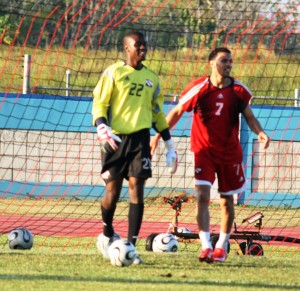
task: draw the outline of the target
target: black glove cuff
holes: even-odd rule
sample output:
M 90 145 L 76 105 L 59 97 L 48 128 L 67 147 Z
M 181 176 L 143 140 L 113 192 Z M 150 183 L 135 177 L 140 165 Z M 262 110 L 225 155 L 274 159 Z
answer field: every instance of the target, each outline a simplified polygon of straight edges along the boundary
M 170 139 L 171 139 L 171 135 L 169 129 L 170 128 L 168 128 L 164 129 L 164 130 L 160 132 L 160 134 L 163 140 L 166 141 Z
M 96 127 L 101 124 L 104 123 L 106 125 L 107 125 L 107 121 L 105 117 L 100 117 L 96 119 L 95 124 Z

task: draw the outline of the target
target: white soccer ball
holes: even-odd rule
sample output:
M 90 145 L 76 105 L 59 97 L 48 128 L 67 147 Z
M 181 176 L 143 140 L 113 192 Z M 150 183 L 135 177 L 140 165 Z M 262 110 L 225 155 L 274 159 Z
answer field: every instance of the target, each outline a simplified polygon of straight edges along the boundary
M 96 243 L 97 249 L 98 249 L 105 259 L 110 259 L 109 254 L 109 245 L 111 240 L 102 233 L 100 233 L 97 238 L 97 242 Z M 114 241 L 116 240 L 121 239 L 120 235 L 116 233 L 114 233 L 114 235 L 112 239 Z
M 162 233 L 164 234 L 160 234 L 155 237 L 152 244 L 153 252 L 177 252 L 178 248 L 178 242 L 175 236 L 171 234 L 167 233 Z
M 28 250 L 32 248 L 33 244 L 33 239 L 34 237 L 32 233 L 26 228 L 19 228 L 12 230 L 8 235 L 8 244 L 10 249 Z
M 115 266 L 121 267 L 128 266 L 132 264 L 136 256 L 136 253 L 134 245 L 131 242 L 120 239 L 119 239 L 117 240 L 116 240 L 110 245 L 109 250 L 109 255 L 111 264 Z

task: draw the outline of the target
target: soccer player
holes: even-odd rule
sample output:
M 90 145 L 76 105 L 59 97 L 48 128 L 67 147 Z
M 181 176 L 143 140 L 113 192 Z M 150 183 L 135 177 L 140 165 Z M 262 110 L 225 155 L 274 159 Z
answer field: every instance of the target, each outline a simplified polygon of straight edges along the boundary
M 250 129 L 258 135 L 258 140 L 264 143 L 264 149 L 269 146 L 269 138 L 254 115 L 249 103 L 252 93 L 244 84 L 230 76 L 233 60 L 229 49 L 222 47 L 211 51 L 208 59 L 211 69 L 211 75 L 202 77 L 189 83 L 181 94 L 179 102 L 168 114 L 167 118 L 170 128 L 176 124 L 184 112 L 194 111 L 191 132 L 191 149 L 194 153 L 195 183 L 195 190 L 197 197 L 197 220 L 202 248 L 198 259 L 208 263 L 225 261 L 227 256 L 227 246 L 234 219 L 234 203 L 233 194 L 242 192 L 245 187 L 245 178 L 242 161 L 242 150 L 239 139 L 239 115 L 242 113 Z M 209 212 L 210 192 L 215 179 L 217 174 L 220 197 L 221 217 L 219 238 L 213 250 L 210 238 L 210 216 Z M 157 133 L 151 142 L 151 153 L 153 154 L 160 137 Z
M 177 156 L 174 144 L 171 138 L 167 121 L 162 109 L 163 101 L 158 76 L 142 63 L 146 58 L 147 50 L 147 45 L 144 35 L 140 32 L 134 31 L 125 35 L 123 42 L 126 60 L 117 62 L 106 69 L 101 76 L 93 92 L 94 97 L 92 109 L 93 123 L 97 128 L 98 139 L 101 144 L 101 157 L 102 167 L 101 174 L 105 184 L 105 195 L 101 202 L 101 212 L 103 224 L 103 232 L 98 236 L 97 246 L 105 258 L 109 259 L 108 248 L 113 241 L 121 237 L 114 232 L 113 219 L 117 203 L 123 184 L 124 179 L 128 180 L 129 199 L 128 228 L 128 240 L 135 245 L 141 226 L 144 209 L 144 189 L 145 181 L 152 175 L 151 168 L 150 141 L 150 128 L 153 127 L 162 137 L 167 148 L 166 161 L 168 169 L 171 174 L 175 173 L 177 165 Z M 134 263 L 139 264 L 143 262 L 138 254 Z

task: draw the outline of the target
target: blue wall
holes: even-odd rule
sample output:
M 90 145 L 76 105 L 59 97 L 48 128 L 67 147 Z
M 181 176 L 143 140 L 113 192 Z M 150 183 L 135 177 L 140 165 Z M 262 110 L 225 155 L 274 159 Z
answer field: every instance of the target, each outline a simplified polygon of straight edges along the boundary
M 53 96 L 30 94 L 22 95 L 0 93 L 0 120 L 1 128 L 25 130 L 47 130 L 83 132 L 95 131 L 95 128 L 91 125 L 92 121 L 91 112 L 92 99 L 88 97 L 69 97 Z M 300 141 L 299 123 L 300 117 L 300 108 L 285 107 L 253 106 L 253 111 L 258 118 L 262 126 L 273 140 L 287 140 Z M 252 205 L 266 206 L 268 205 L 277 206 L 300 207 L 300 195 L 285 193 L 252 193 L 250 184 L 248 188 L 239 198 L 239 203 L 242 204 L 246 202 Z M 38 192 L 44 193 L 43 190 L 47 186 L 47 195 L 51 195 L 54 190 L 58 195 L 61 193 L 68 193 L 73 196 L 80 192 L 89 193 L 89 197 L 97 199 L 104 190 L 102 186 L 78 185 L 66 185 L 57 184 L 39 183 L 38 187 L 33 183 L 26 183 L 22 192 L 30 193 L 33 188 Z M 246 171 L 246 176 L 249 180 L 251 176 L 252 161 L 248 158 L 253 153 L 253 144 L 257 137 L 249 130 L 245 120 L 242 119 L 241 128 L 241 141 L 247 166 Z M 191 121 L 191 114 L 186 112 L 171 133 L 175 136 L 189 136 Z M 17 182 L 12 186 L 11 181 L 2 181 L 0 183 L 0 192 L 4 193 L 9 186 L 9 193 L 17 193 L 21 182 Z M 164 111 L 168 112 L 173 105 L 167 102 L 164 105 Z M 146 192 L 155 193 L 155 189 L 151 188 L 146 188 Z M 84 187 L 84 191 L 78 191 Z M 41 187 L 40 191 L 36 190 Z M 128 192 L 125 188 L 124 192 Z

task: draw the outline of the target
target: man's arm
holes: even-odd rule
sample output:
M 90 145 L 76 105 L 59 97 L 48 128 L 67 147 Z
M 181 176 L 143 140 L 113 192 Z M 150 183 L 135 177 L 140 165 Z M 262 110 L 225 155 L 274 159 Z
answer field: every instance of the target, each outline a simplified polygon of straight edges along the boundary
M 270 140 L 270 139 L 266 133 L 264 131 L 256 117 L 255 117 L 250 105 L 247 105 L 243 112 L 243 115 L 249 127 L 254 133 L 258 135 L 258 139 L 259 141 L 264 143 L 264 149 L 268 148 Z
M 183 114 L 184 112 L 181 104 L 179 103 L 167 114 L 166 119 L 169 125 L 169 128 L 171 128 L 176 125 L 176 124 L 179 120 Z
M 171 111 L 167 114 L 166 119 L 170 129 L 178 122 L 182 115 L 184 111 L 183 110 L 181 104 L 178 103 Z M 150 144 L 151 150 L 151 155 L 153 155 L 157 147 L 159 139 L 161 137 L 159 133 L 157 133 L 151 140 Z

